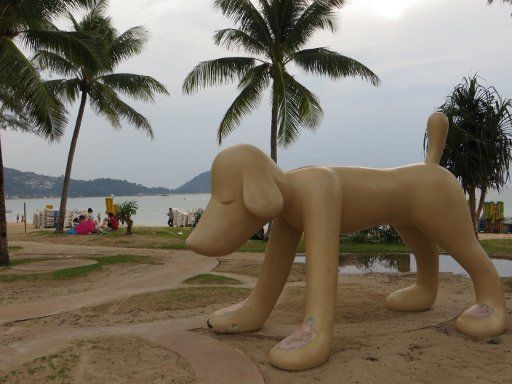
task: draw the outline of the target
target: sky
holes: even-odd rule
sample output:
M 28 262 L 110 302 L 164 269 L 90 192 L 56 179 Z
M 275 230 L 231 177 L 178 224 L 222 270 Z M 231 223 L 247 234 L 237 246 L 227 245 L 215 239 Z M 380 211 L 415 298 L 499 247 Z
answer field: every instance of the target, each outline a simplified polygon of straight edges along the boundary
M 316 133 L 304 132 L 295 144 L 278 151 L 279 165 L 286 170 L 308 165 L 352 165 L 385 168 L 423 161 L 423 137 L 427 119 L 463 77 L 477 73 L 504 96 L 512 99 L 512 6 L 500 2 L 488 7 L 487 0 L 352 0 L 338 12 L 338 30 L 334 33 L 318 32 L 307 47 L 323 46 L 336 50 L 365 64 L 381 78 L 382 84 L 377 88 L 359 79 L 332 80 L 305 74 L 298 68 L 291 67 L 289 71 L 320 98 L 325 117 Z M 181 85 L 188 72 L 200 61 L 226 56 L 243 55 L 214 45 L 212 38 L 214 31 L 234 25 L 212 6 L 212 0 L 111 0 L 109 12 L 120 32 L 140 24 L 150 30 L 151 38 L 142 54 L 122 64 L 117 71 L 151 75 L 166 85 L 172 97 L 158 97 L 155 104 L 131 103 L 151 121 L 155 135 L 154 141 L 125 123 L 120 131 L 113 130 L 106 121 L 96 116 L 87 108 L 79 138 L 72 174 L 74 179 L 117 178 L 152 186 L 176 187 L 209 168 L 216 154 L 225 147 L 240 143 L 252 144 L 270 153 L 270 112 L 269 97 L 264 98 L 259 108 L 243 120 L 239 128 L 219 147 L 216 141 L 216 131 L 223 115 L 237 94 L 235 85 L 225 85 L 201 91 L 191 96 L 182 94 Z M 78 108 L 76 104 L 69 106 L 69 127 L 64 138 L 58 144 L 49 144 L 37 137 L 10 132 L 2 135 L 4 166 L 54 176 L 63 175 L 74 122 Z

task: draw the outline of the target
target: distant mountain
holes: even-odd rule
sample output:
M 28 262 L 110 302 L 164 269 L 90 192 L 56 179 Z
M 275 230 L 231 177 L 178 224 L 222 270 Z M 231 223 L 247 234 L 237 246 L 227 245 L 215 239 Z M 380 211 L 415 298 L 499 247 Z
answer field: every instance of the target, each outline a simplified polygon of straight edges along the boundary
M 30 197 L 43 197 L 60 196 L 62 189 L 63 177 L 56 177 L 40 175 L 32 172 L 24 172 L 14 169 L 8 168 L 4 168 L 5 176 L 5 191 L 7 196 Z M 112 194 L 119 196 L 131 196 L 140 194 L 149 195 L 167 194 L 172 193 L 170 189 L 162 187 L 152 188 L 123 180 L 105 178 L 87 181 L 83 180 L 71 180 L 69 195 L 71 197 L 87 197 L 108 196 Z
M 178 188 L 172 190 L 171 193 L 181 194 L 196 193 L 210 193 L 211 189 L 210 182 L 210 171 L 202 173 L 195 177 Z

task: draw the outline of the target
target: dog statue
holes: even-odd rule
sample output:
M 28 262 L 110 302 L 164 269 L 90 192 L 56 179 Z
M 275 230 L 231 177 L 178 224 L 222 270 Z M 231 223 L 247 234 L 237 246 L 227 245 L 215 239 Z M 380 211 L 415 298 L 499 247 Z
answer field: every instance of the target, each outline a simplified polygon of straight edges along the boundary
M 259 149 L 249 145 L 237 145 L 221 151 L 213 162 L 211 178 L 211 198 L 199 223 L 187 240 L 188 248 L 200 254 L 211 256 L 222 256 L 234 252 L 260 228 L 273 218 L 272 228 L 261 272 L 255 288 L 247 299 L 236 305 L 216 311 L 208 320 L 208 325 L 214 332 L 223 333 L 251 332 L 261 328 L 272 310 L 284 286 L 296 253 L 296 249 L 303 233 L 305 237 L 307 285 L 305 314 L 302 325 L 273 348 L 269 355 L 269 362 L 280 369 L 303 370 L 321 365 L 328 359 L 333 332 L 338 275 L 340 235 L 384 224 L 392 225 L 416 257 L 417 275 L 415 284 L 390 294 L 385 301 L 389 309 L 400 311 L 422 311 L 431 308 L 436 298 L 438 287 L 438 244 L 458 261 L 470 275 L 476 292 L 476 303 L 460 315 L 455 323 L 458 331 L 471 336 L 488 337 L 502 334 L 505 326 L 505 300 L 501 282 L 495 268 L 476 238 L 464 192 L 454 176 L 439 165 L 448 130 L 448 119 L 443 113 L 435 113 L 429 117 L 427 128 L 428 147 L 424 163 L 384 170 L 352 167 L 305 167 L 285 173 Z

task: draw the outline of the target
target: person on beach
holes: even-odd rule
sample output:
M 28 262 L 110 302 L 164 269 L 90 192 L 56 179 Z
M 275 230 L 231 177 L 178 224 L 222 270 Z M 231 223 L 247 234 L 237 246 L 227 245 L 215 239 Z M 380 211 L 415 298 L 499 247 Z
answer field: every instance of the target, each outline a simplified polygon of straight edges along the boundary
M 97 223 L 98 225 L 101 224 L 101 215 L 98 211 L 97 218 Z
M 112 212 L 109 212 L 108 215 L 109 219 L 108 220 L 107 227 L 114 231 L 118 230 L 119 226 L 119 222 Z
M 92 221 L 87 218 L 83 215 L 80 215 L 79 219 L 79 223 L 76 227 L 76 233 L 80 235 L 89 235 L 96 232 L 94 221 Z
M 25 219 L 23 213 L 21 216 L 21 222 L 23 223 Z
M 19 223 L 20 216 L 18 213 L 16 217 L 16 222 Z
M 166 214 L 169 218 L 167 224 L 170 226 L 168 227 L 173 227 L 173 221 L 174 217 L 172 209 L 173 208 L 169 208 L 168 212 Z
M 95 219 L 92 208 L 88 208 L 88 210 L 87 219 L 93 222 L 95 221 Z

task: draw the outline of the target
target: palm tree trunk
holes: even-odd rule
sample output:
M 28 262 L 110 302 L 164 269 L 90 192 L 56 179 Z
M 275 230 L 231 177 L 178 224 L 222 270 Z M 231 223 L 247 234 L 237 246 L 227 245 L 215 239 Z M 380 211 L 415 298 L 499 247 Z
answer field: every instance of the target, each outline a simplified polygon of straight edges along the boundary
M 476 216 L 476 192 L 475 188 L 470 188 L 469 190 L 468 188 L 469 202 L 469 207 L 474 231 L 476 236 L 478 237 L 478 234 L 476 228 L 476 221 L 477 223 Z
M 481 216 L 483 207 L 485 201 L 486 195 L 486 189 L 482 189 L 481 192 L 479 200 L 476 214 L 477 220 L 479 220 Z
M 63 182 L 63 186 L 60 205 L 59 209 L 58 222 L 56 228 L 56 233 L 62 233 L 64 229 L 64 224 L 67 202 L 69 186 L 70 181 L 73 162 L 75 152 L 80 129 L 86 104 L 87 98 L 87 92 L 82 90 L 81 101 L 77 118 L 71 142 L 68 157 L 65 174 Z
M 278 102 L 276 97 L 274 95 L 272 103 L 271 131 L 271 157 L 277 164 L 277 134 L 278 126 L 277 128 L 278 112 Z
M 2 154 L 1 139 L 0 141 L 0 265 L 10 265 L 10 260 L 8 250 L 7 232 L 6 209 L 5 203 L 4 184 L 4 171 Z

